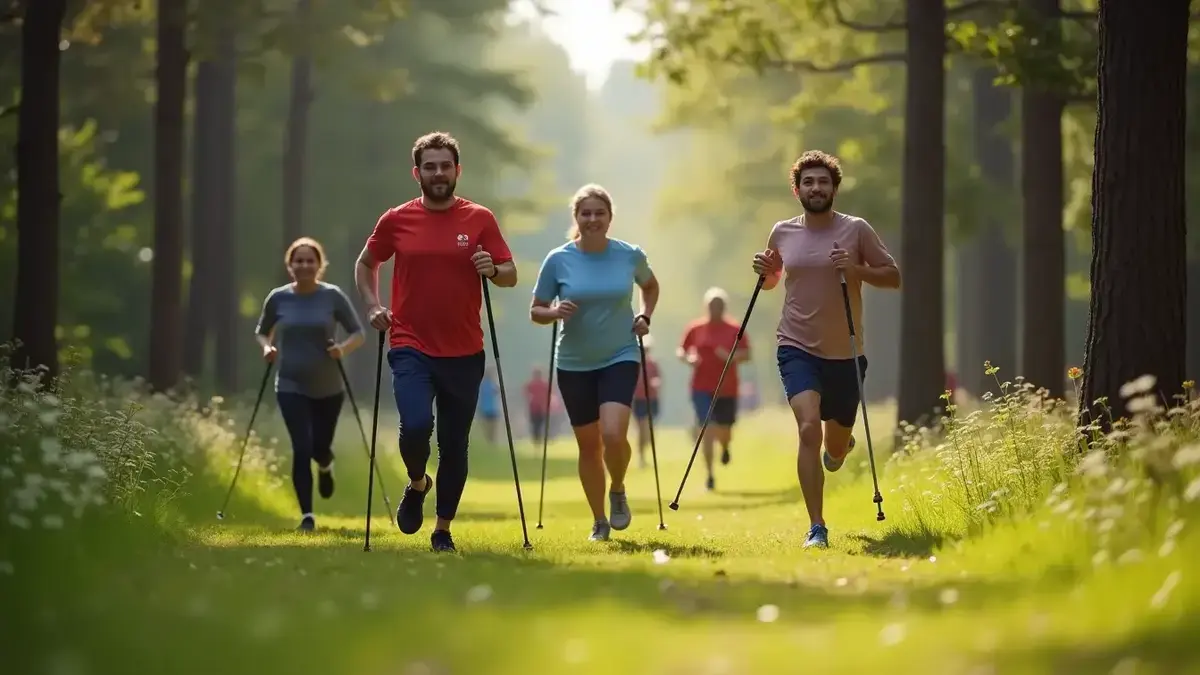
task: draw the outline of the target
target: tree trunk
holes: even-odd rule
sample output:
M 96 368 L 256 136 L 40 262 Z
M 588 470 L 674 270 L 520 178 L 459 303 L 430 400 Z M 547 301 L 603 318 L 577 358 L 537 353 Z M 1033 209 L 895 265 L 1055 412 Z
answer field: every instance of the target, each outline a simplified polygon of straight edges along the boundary
M 1022 126 L 1021 181 L 1023 198 L 1021 260 L 1020 374 L 1035 386 L 1045 388 L 1054 398 L 1063 396 L 1065 381 L 1066 251 L 1063 224 L 1064 195 L 1062 121 L 1064 102 L 1055 92 L 1027 85 L 1022 91 L 1021 104 Z M 1027 0 L 1035 10 L 1047 17 L 1059 14 L 1059 0 Z
M 1107 416 L 1091 403 L 1105 396 L 1114 418 L 1128 414 L 1120 393 L 1121 385 L 1147 374 L 1157 378 L 1152 392 L 1167 406 L 1171 406 L 1184 378 L 1186 339 L 1186 289 L 1185 144 L 1188 0 L 1159 0 L 1151 4 L 1127 0 L 1107 0 L 1100 3 L 1098 72 L 1099 98 L 1093 182 L 1092 289 L 1080 417 L 1107 427 Z
M 214 188 L 219 168 L 214 162 L 215 104 L 218 65 L 211 58 L 198 64 L 195 83 L 191 212 L 191 273 L 184 345 L 184 369 L 194 380 L 202 377 L 207 353 L 210 328 L 215 316 L 214 307 L 213 282 L 223 264 L 214 241 L 216 227 L 214 221 Z
M 187 83 L 188 54 L 186 50 L 187 0 L 161 0 L 158 4 L 157 37 L 156 96 L 154 129 L 155 138 L 154 177 L 154 240 L 152 277 L 149 382 L 155 391 L 165 392 L 178 384 L 182 363 L 182 307 L 183 213 L 184 116 Z
M 17 222 L 18 244 L 13 322 L 14 338 L 20 342 L 11 364 L 18 368 L 45 366 L 47 379 L 55 377 L 59 371 L 56 334 L 59 293 L 59 245 L 60 209 L 58 127 L 60 116 L 60 56 L 59 43 L 66 6 L 65 0 L 42 0 L 27 5 L 21 33 L 21 99 L 18 114 L 17 173 Z
M 905 261 L 903 289 L 901 293 L 900 368 L 898 400 L 898 420 L 917 424 L 928 422 L 930 414 L 942 408 L 940 397 L 944 389 L 944 206 L 945 46 L 945 9 L 942 0 L 907 0 L 908 46 L 905 116 L 905 143 L 902 180 L 901 257 Z
M 1186 335 L 1191 337 L 1187 341 L 1186 371 L 1188 380 L 1200 381 L 1200 259 L 1192 259 L 1187 266 L 1187 331 Z
M 226 23 L 222 28 L 217 49 L 217 65 L 214 89 L 214 118 L 213 149 L 215 166 L 213 190 L 214 200 L 213 224 L 214 244 L 221 260 L 220 272 L 214 276 L 212 290 L 215 297 L 213 309 L 217 386 L 225 395 L 238 391 L 237 355 L 239 342 L 237 281 L 238 257 L 236 231 L 236 181 L 237 167 L 235 147 L 236 130 L 237 45 L 235 24 Z
M 284 143 L 282 208 L 284 248 L 304 234 L 304 181 L 306 170 L 306 154 L 310 106 L 312 99 L 312 63 L 308 48 L 308 25 L 311 12 L 311 0 L 298 0 L 296 10 L 301 29 L 301 47 L 292 60 L 291 87 L 286 133 Z
M 1017 302 L 1016 254 L 1008 233 L 1008 222 L 1001 212 L 990 210 L 976 237 L 966 245 L 968 252 L 960 260 L 960 277 L 975 283 L 964 283 L 959 287 L 958 381 L 971 395 L 980 396 L 987 391 L 998 393 L 994 377 L 986 375 L 983 364 L 985 360 L 1001 368 L 1000 379 L 1010 379 L 1017 374 L 1016 336 Z M 998 72 L 994 67 L 986 66 L 975 70 L 972 81 L 975 149 L 982 177 L 989 191 L 1007 196 L 1015 187 L 1013 143 L 1002 127 L 1011 119 L 1012 95 L 1009 89 L 993 84 Z

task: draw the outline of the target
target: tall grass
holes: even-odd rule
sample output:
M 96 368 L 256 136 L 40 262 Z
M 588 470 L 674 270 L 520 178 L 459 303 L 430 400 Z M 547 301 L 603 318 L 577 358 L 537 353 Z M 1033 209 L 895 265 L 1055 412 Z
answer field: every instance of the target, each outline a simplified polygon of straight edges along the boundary
M 48 380 L 44 368 L 15 369 L 10 362 L 11 346 L 0 347 L 0 530 L 64 529 L 93 512 L 146 521 L 167 528 L 181 516 L 174 508 L 198 473 L 213 467 L 216 448 L 228 464 L 226 449 L 237 442 L 244 431 L 237 422 L 247 416 L 241 410 L 222 410 L 223 399 L 215 398 L 202 404 L 190 398 L 175 399 L 150 392 L 142 381 L 117 381 L 83 370 L 67 361 L 60 376 Z M 279 459 L 273 444 L 262 444 L 256 437 L 246 458 L 246 467 L 260 478 L 280 480 Z
M 945 416 L 933 428 L 904 427 L 903 441 L 886 461 L 893 491 L 903 496 L 901 527 L 928 538 L 959 540 L 1036 516 L 1041 526 L 1079 543 L 1070 554 L 1077 566 L 1101 565 L 1111 560 L 1133 560 L 1153 548 L 1164 556 L 1172 550 L 1189 517 L 1200 511 L 1200 399 L 1196 399 L 1192 382 L 1168 409 L 1153 393 L 1155 378 L 1145 376 L 1123 387 L 1125 411 L 1119 416 L 1108 410 L 1112 431 L 1102 434 L 1098 425 L 1078 426 L 1074 407 L 1019 378 L 1014 382 L 996 380 L 999 396 L 985 395 L 982 407 L 962 416 L 947 391 Z M 1071 381 L 1077 382 L 1082 373 L 1072 368 Z M 997 368 L 985 363 L 989 375 L 996 377 Z

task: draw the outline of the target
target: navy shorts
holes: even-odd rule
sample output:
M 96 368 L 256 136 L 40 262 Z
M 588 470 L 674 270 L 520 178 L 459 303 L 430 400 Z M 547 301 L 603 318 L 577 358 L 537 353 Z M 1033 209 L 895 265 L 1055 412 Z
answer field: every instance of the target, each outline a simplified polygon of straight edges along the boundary
M 691 398 L 697 425 L 703 424 L 711 405 L 713 412 L 709 423 L 721 426 L 733 426 L 736 422 L 738 406 L 738 400 L 736 396 L 725 396 L 717 397 L 714 405 L 713 400 L 713 392 L 691 391 Z
M 856 370 L 853 359 L 825 359 L 789 345 L 780 345 L 777 351 L 777 362 L 786 397 L 789 402 L 796 395 L 805 391 L 816 391 L 820 396 L 820 416 L 822 421 L 833 420 L 845 428 L 852 428 L 855 424 L 860 401 Z M 859 355 L 858 360 L 865 381 L 867 362 L 865 355 Z
M 600 406 L 605 403 L 619 403 L 631 408 L 639 377 L 640 363 L 636 361 L 621 361 L 596 370 L 582 371 L 570 371 L 557 369 L 558 385 L 570 424 L 574 427 L 584 426 L 598 421 Z
M 641 420 L 646 418 L 649 414 L 653 419 L 657 420 L 659 416 L 659 402 L 657 399 L 648 401 L 647 399 L 640 399 L 633 402 L 633 414 L 636 419 Z

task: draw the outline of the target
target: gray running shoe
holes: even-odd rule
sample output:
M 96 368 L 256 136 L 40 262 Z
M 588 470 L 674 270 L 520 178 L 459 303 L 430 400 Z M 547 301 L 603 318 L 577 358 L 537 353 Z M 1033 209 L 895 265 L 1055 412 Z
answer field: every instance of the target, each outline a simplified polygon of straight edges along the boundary
M 632 518 L 625 492 L 618 493 L 610 492 L 610 515 L 609 519 L 612 529 L 620 531 L 629 527 Z
M 611 529 L 610 525 L 607 521 L 601 520 L 594 523 L 591 535 L 589 538 L 592 541 L 605 541 L 609 540 L 610 533 Z

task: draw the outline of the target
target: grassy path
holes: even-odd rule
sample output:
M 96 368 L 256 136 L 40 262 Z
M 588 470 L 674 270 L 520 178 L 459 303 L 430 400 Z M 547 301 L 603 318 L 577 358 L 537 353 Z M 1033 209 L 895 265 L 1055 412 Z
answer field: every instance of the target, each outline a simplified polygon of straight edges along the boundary
M 0 575 L 6 660 L 14 674 L 191 673 L 301 674 L 580 673 L 758 674 L 763 673 L 1200 673 L 1200 591 L 1196 537 L 1187 537 L 1165 558 L 1150 550 L 1137 563 L 1079 570 L 1070 540 L 1050 519 L 1030 518 L 954 545 L 906 533 L 903 500 L 884 482 L 886 522 L 875 522 L 869 477 L 851 468 L 827 479 L 832 549 L 818 552 L 801 550 L 806 521 L 794 475 L 791 433 L 776 417 L 743 424 L 730 466 L 719 469 L 717 494 L 705 494 L 699 460 L 677 512 L 666 511 L 692 446 L 682 431 L 660 431 L 660 459 L 667 532 L 658 532 L 652 471 L 633 469 L 629 482 L 634 524 L 605 545 L 586 541 L 590 523 L 574 471 L 571 445 L 552 446 L 544 530 L 536 530 L 539 460 L 532 448 L 521 448 L 525 508 L 534 551 L 524 552 L 506 449 L 477 449 L 456 534 L 460 557 L 427 553 L 430 519 L 420 534 L 407 538 L 389 525 L 377 500 L 372 553 L 361 551 L 366 463 L 349 427 L 339 450 L 337 495 L 317 505 L 320 534 L 295 535 L 290 488 L 255 489 L 251 480 L 221 524 L 214 519 L 221 485 L 196 488 L 183 502 L 192 524 L 169 539 L 147 529 L 94 521 L 85 532 L 47 536 L 8 547 L 13 574 Z M 383 441 L 387 485 L 396 504 L 403 480 L 393 445 Z

